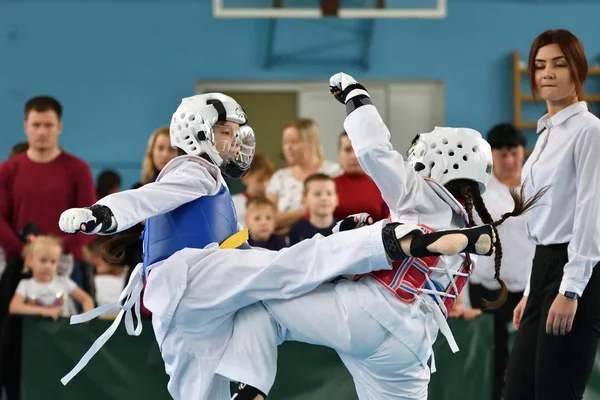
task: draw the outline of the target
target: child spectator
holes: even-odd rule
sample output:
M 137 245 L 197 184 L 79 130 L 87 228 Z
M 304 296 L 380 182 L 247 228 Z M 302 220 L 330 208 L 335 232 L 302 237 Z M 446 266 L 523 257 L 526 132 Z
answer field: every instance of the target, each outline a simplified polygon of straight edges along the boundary
M 249 230 L 249 244 L 254 247 L 259 247 L 277 251 L 287 246 L 286 238 L 282 236 L 274 234 L 275 228 L 275 218 L 277 210 L 275 204 L 263 196 L 264 197 L 253 197 L 249 198 L 246 204 L 246 224 Z
M 303 219 L 291 226 L 288 236 L 291 246 L 305 239 L 311 238 L 318 233 L 324 236 L 330 235 L 334 226 L 337 222 L 334 217 L 334 212 L 338 204 L 338 199 L 335 181 L 328 175 L 321 173 L 316 173 L 306 178 L 304 185 L 302 203 L 308 210 L 308 219 Z
M 238 219 L 241 224 L 245 224 L 247 207 L 246 203 L 249 198 L 256 197 L 264 197 L 271 177 L 274 173 L 274 164 L 267 156 L 260 152 L 256 152 L 253 159 L 250 167 L 246 175 L 241 178 L 242 183 L 246 186 L 246 190 L 243 192 L 232 196 Z
M 55 320 L 62 316 L 67 317 L 74 314 L 73 299 L 81 304 L 84 313 L 94 308 L 94 302 L 90 296 L 67 277 L 57 275 L 58 263 L 63 249 L 59 239 L 48 236 L 38 236 L 24 248 L 25 271 L 30 270 L 32 275 L 31 279 L 21 279 L 9 306 L 9 312 L 13 314 L 49 316 Z

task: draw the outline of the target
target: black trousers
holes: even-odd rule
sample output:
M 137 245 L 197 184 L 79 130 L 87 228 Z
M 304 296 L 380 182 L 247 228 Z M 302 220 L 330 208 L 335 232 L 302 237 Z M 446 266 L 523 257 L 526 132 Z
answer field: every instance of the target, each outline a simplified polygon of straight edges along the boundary
M 486 312 L 493 314 L 494 328 L 494 371 L 492 400 L 501 400 L 505 379 L 505 374 L 509 358 L 509 348 L 508 344 L 509 334 L 508 325 L 512 320 L 513 310 L 522 298 L 524 292 L 509 292 L 507 300 L 503 306 L 495 310 L 485 311 L 483 303 L 483 299 L 491 301 L 496 299 L 500 293 L 500 290 L 490 290 L 479 284 L 469 284 L 469 296 L 472 308 L 479 308 Z
M 591 374 L 597 348 L 600 323 L 600 276 L 599 265 L 595 266 L 592 276 L 578 304 L 571 332 L 564 336 L 556 336 L 546 334 L 545 327 L 549 310 L 558 293 L 563 274 L 563 267 L 568 262 L 567 243 L 547 246 L 537 246 L 533 263 L 530 293 L 514 343 L 508 367 L 504 400 L 581 400 Z
M 9 316 L 8 311 L 9 305 L 12 298 L 21 279 L 30 277 L 30 273 L 26 274 L 22 274 L 23 266 L 23 260 L 19 258 L 13 258 L 7 265 L 0 281 L 0 391 L 3 387 L 6 392 L 8 400 L 20 400 L 21 368 L 21 317 L 17 316 Z

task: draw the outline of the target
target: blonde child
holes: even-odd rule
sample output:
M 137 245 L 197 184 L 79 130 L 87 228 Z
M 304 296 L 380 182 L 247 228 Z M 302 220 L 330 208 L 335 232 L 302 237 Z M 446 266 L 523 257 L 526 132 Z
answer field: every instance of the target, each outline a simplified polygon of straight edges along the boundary
M 275 204 L 265 197 L 251 197 L 246 204 L 246 224 L 249 230 L 249 238 L 248 242 L 251 246 L 264 248 L 276 251 L 281 249 L 287 247 L 286 238 L 282 236 L 274 234 L 275 230 L 275 218 L 277 211 Z
M 94 304 L 92 298 L 67 277 L 57 275 L 57 269 L 62 250 L 61 242 L 54 237 L 46 236 L 39 236 L 24 248 L 25 271 L 30 270 L 33 278 L 21 280 L 10 303 L 9 308 L 10 314 L 33 315 L 40 315 L 50 317 L 56 320 L 62 316 L 67 317 L 75 313 L 71 305 L 71 298 L 80 303 L 84 312 L 94 309 Z

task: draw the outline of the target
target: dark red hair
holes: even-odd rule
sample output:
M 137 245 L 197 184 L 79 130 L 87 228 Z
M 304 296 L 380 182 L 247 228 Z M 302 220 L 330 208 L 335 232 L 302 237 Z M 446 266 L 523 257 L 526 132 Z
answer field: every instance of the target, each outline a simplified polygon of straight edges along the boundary
M 540 34 L 532 43 L 529 54 L 529 62 L 528 69 L 530 81 L 530 88 L 535 102 L 537 98 L 535 76 L 535 58 L 540 48 L 552 44 L 558 45 L 563 53 L 568 63 L 572 80 L 575 86 L 576 94 L 581 101 L 583 97 L 583 90 L 582 86 L 588 74 L 588 64 L 582 43 L 574 34 L 567 30 L 559 29 L 554 30 L 548 30 Z

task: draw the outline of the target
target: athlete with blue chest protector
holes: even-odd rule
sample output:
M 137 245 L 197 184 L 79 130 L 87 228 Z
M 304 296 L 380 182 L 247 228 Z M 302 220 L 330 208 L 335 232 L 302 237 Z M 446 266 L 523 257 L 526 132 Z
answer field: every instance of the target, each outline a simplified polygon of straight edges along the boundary
M 152 313 L 153 328 L 169 377 L 168 389 L 173 399 L 196 399 L 225 400 L 230 398 L 229 380 L 214 373 L 232 335 L 235 311 L 266 299 L 290 299 L 312 291 L 322 283 L 342 275 L 364 274 L 373 271 L 391 269 L 391 262 L 403 258 L 416 249 L 431 249 L 442 243 L 440 234 L 429 240 L 417 226 L 406 226 L 400 231 L 386 227 L 383 222 L 352 231 L 342 232 L 325 238 L 320 235 L 278 252 L 249 248 L 245 242 L 247 232 L 239 230 L 233 204 L 222 174 L 239 179 L 249 167 L 255 150 L 255 138 L 242 108 L 230 97 L 220 94 L 206 94 L 183 99 L 170 122 L 171 144 L 186 154 L 175 158 L 162 170 L 156 181 L 139 188 L 109 195 L 88 208 L 69 209 L 61 215 L 59 225 L 66 233 L 111 234 L 123 231 L 142 221 L 147 220 L 144 236 L 144 262 L 137 265 L 119 301 L 71 318 L 72 324 L 87 321 L 116 306 L 121 309 L 114 323 L 94 344 L 78 364 L 62 381 L 65 385 L 80 371 L 116 330 L 123 316 L 129 335 L 140 335 L 140 295 L 145 283 L 144 304 Z M 438 250 L 455 252 L 461 249 L 451 247 Z M 116 246 L 108 251 L 117 252 L 125 250 Z

